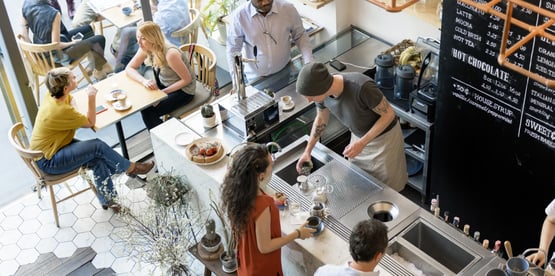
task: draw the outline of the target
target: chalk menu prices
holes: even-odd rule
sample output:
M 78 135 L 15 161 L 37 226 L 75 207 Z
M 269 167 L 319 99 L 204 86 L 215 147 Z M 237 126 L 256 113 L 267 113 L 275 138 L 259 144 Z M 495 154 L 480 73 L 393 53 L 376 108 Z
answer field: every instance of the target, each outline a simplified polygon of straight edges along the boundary
M 555 89 L 547 87 L 543 84 L 499 64 L 498 57 L 505 20 L 487 12 L 482 11 L 470 5 L 457 1 L 454 13 L 455 17 L 449 24 L 442 24 L 442 46 L 446 40 L 450 40 L 448 47 L 442 47 L 442 60 L 450 65 L 443 67 L 442 92 L 456 98 L 460 105 L 468 105 L 494 119 L 496 123 L 505 124 L 512 129 L 517 140 L 523 139 L 533 143 L 539 143 L 534 147 L 547 148 L 551 151 L 555 150 Z M 555 79 L 555 42 L 537 35 L 535 38 L 524 44 L 514 53 L 508 57 L 507 61 L 549 79 Z M 512 21 L 523 21 L 523 25 L 538 26 L 551 19 L 521 6 L 513 5 Z M 510 29 L 507 49 L 530 33 L 524 28 L 513 23 Z M 553 12 L 555 11 L 555 0 L 540 1 L 532 0 L 527 2 Z M 508 1 L 501 1 L 493 8 L 504 15 Z M 550 34 L 555 34 L 555 24 L 546 30 Z M 478 1 L 483 4 L 491 1 Z

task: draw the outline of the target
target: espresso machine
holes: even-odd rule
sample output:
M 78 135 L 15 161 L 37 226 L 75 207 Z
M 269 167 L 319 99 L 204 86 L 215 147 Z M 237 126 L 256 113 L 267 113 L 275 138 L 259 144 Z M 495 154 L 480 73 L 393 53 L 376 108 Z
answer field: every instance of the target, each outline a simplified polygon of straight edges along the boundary
M 233 67 L 235 80 L 237 97 L 229 97 L 225 100 L 219 102 L 220 109 L 227 109 L 227 119 L 222 123 L 234 131 L 246 141 L 254 140 L 256 134 L 279 121 L 279 108 L 278 103 L 271 97 L 265 93 L 257 90 L 253 86 L 246 87 L 243 72 L 243 62 L 256 62 L 256 59 L 244 59 L 239 52 L 235 55 Z

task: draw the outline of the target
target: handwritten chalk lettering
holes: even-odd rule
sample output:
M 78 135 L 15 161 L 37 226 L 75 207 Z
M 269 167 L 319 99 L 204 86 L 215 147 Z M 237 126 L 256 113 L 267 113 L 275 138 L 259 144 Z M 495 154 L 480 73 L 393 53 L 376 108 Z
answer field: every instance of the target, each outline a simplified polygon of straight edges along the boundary
M 548 103 L 553 104 L 555 105 L 555 97 L 553 97 L 547 94 L 543 94 L 543 92 L 538 91 L 534 89 L 531 89 L 531 96 L 535 97 L 544 101 Z M 539 86 L 539 83 L 535 83 L 538 84 Z
M 555 138 L 555 137 L 552 137 L 551 140 L 549 140 L 544 137 L 543 137 L 536 133 L 532 132 L 532 130 L 528 129 L 524 129 L 524 132 L 530 136 L 531 137 L 545 144 L 552 149 L 555 148 L 555 142 L 553 141 Z
M 455 17 L 455 22 L 459 25 L 460 25 L 469 29 L 473 29 L 473 27 L 472 23 L 469 22 L 463 19 L 457 17 L 456 19 Z
M 458 26 L 455 27 L 455 32 L 457 32 L 461 34 L 466 36 L 468 33 L 468 31 L 467 30 L 462 28 Z
M 554 46 L 555 46 L 555 41 L 553 41 L 545 37 L 541 36 L 539 38 L 541 42 L 546 43 L 549 47 L 549 45 Z
M 452 56 L 457 59 L 462 60 L 460 61 L 466 62 L 467 56 L 467 54 L 462 51 L 459 50 L 455 48 L 452 48 Z
M 477 8 L 473 6 L 468 5 L 464 3 L 458 2 L 459 6 L 461 6 L 472 11 L 475 14 L 484 15 L 485 13 L 485 12 L 480 10 Z
M 473 16 L 472 13 L 469 12 L 458 8 L 456 9 L 456 13 L 458 16 L 465 17 L 463 18 L 471 20 Z
M 547 68 L 539 64 L 536 64 L 535 67 L 536 70 L 549 76 L 553 78 L 554 76 L 555 78 L 555 70 L 554 72 L 551 68 Z
M 545 8 L 551 10 L 555 11 L 555 3 L 554 3 L 549 2 L 545 3 Z
M 546 57 L 542 56 L 538 56 L 537 59 L 537 61 L 545 65 L 549 66 L 553 68 L 555 68 L 555 61 L 553 60 L 547 59 Z
M 539 46 L 537 50 L 539 51 L 537 52 L 548 57 L 555 58 L 555 52 L 553 51 L 551 51 L 541 46 Z
M 468 60 L 468 64 L 485 72 L 503 81 L 508 82 L 509 82 L 509 77 L 510 77 L 509 73 L 497 68 L 492 65 L 477 58 L 472 56 L 469 56 Z
M 528 108 L 530 112 L 533 112 L 537 114 L 537 116 L 541 116 L 545 118 L 545 120 L 549 120 L 550 119 L 552 115 L 547 113 L 548 112 L 540 107 L 539 107 L 532 105 L 537 103 L 545 105 L 545 103 L 537 101 L 536 99 L 531 99 L 530 102 L 531 106 L 530 104 L 529 108 Z
M 553 136 L 553 131 L 548 128 L 547 127 L 540 124 L 540 122 L 535 121 L 529 118 L 526 118 L 525 121 L 525 125 L 526 127 L 531 129 L 547 138 L 554 140 L 555 138 L 554 134 Z
M 465 38 L 459 35 L 455 34 L 454 33 L 453 39 L 458 42 L 463 43 L 465 39 Z

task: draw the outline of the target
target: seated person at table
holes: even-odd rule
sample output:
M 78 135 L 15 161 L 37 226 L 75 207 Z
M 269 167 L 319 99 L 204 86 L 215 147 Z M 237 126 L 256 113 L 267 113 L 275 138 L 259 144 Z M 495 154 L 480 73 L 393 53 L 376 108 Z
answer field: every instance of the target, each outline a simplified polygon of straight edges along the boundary
M 46 44 L 54 42 L 60 42 L 60 47 L 70 60 L 77 59 L 90 52 L 93 60 L 88 60 L 95 65 L 93 75 L 97 80 L 105 78 L 107 74 L 113 71 L 111 67 L 104 57 L 105 38 L 99 35 L 95 35 L 90 26 L 85 26 L 68 31 L 62 22 L 60 12 L 48 4 L 48 0 L 25 0 L 23 4 L 22 11 L 23 16 L 22 21 L 23 30 L 22 34 L 26 41 L 31 41 L 29 38 L 29 29 L 31 29 L 33 36 L 33 43 L 38 44 Z M 80 32 L 84 35 L 83 39 L 72 41 L 72 36 Z
M 380 271 L 374 271 L 377 265 L 383 256 L 388 245 L 387 226 L 382 222 L 376 219 L 362 220 L 354 227 L 349 239 L 349 249 L 353 261 L 349 261 L 345 264 L 341 265 L 325 265 L 321 267 L 315 272 L 314 276 L 337 276 L 350 275 L 354 276 L 361 275 L 373 275 L 378 276 Z
M 162 32 L 167 41 L 176 46 L 180 46 L 180 39 L 171 37 L 171 33 L 184 27 L 190 23 L 188 0 L 150 0 L 151 9 L 153 14 L 153 22 L 159 25 Z M 138 46 L 136 38 L 137 26 L 129 26 L 122 29 L 121 30 L 119 42 L 119 46 L 115 46 L 118 42 L 115 38 L 112 44 L 112 49 L 118 49 L 116 53 L 116 72 L 123 70 L 138 50 Z
M 132 177 L 138 174 L 145 174 L 153 168 L 154 162 L 143 163 L 131 162 L 122 156 L 100 139 L 81 141 L 74 138 L 75 133 L 78 128 L 90 128 L 94 126 L 96 121 L 96 99 L 97 89 L 92 86 L 87 87 L 88 101 L 88 107 L 86 115 L 79 112 L 75 107 L 75 100 L 71 93 L 77 86 L 74 74 L 67 67 L 61 67 L 50 70 L 47 75 L 45 80 L 48 92 L 44 97 L 36 118 L 30 145 L 30 149 L 44 152 L 44 157 L 37 161 L 38 167 L 44 172 L 50 174 L 63 174 L 84 166 L 93 171 L 99 201 L 103 209 L 110 207 L 115 211 L 119 211 L 119 205 L 114 202 L 117 193 L 113 186 L 111 176 L 125 172 Z
M 88 25 L 90 25 L 94 22 L 102 18 L 101 17 L 101 16 L 95 12 L 92 8 L 88 3 L 91 0 L 82 0 L 78 7 L 77 8 L 74 18 L 72 20 L 72 28 L 76 28 Z
M 147 21 L 139 25 L 136 36 L 139 44 L 139 49 L 125 69 L 126 74 L 149 89 L 159 89 L 168 95 L 168 97 L 156 104 L 141 111 L 143 121 L 149 130 L 162 123 L 161 117 L 192 101 L 195 93 L 196 85 L 196 79 L 189 63 L 188 54 L 183 52 L 175 46 L 166 42 L 161 30 L 157 24 L 151 21 Z M 151 66 L 154 73 L 154 80 L 145 78 L 139 71 L 140 66 L 144 61 L 146 65 Z

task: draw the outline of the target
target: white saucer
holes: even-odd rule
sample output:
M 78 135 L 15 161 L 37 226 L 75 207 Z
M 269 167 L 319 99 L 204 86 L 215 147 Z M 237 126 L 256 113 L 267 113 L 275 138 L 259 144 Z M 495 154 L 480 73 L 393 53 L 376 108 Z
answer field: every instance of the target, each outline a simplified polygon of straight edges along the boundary
M 180 132 L 182 133 L 178 133 L 175 137 L 175 143 L 180 146 L 186 146 L 190 144 L 195 138 L 196 137 L 192 134 L 187 132 Z
M 292 101 L 291 100 L 290 104 L 287 105 L 282 102 L 282 110 L 284 111 L 288 111 L 294 109 L 295 105 L 296 104 Z
M 117 93 L 121 93 L 125 94 L 125 91 L 124 91 L 120 89 L 116 89 L 109 92 L 109 93 L 105 95 L 106 100 L 112 102 L 113 102 L 117 100 L 117 98 L 113 96 L 115 92 L 117 95 Z
M 124 111 L 130 109 L 132 107 L 132 103 L 128 101 L 126 102 L 126 106 L 121 106 L 119 102 L 117 101 L 113 103 L 113 106 L 115 110 L 120 111 Z

